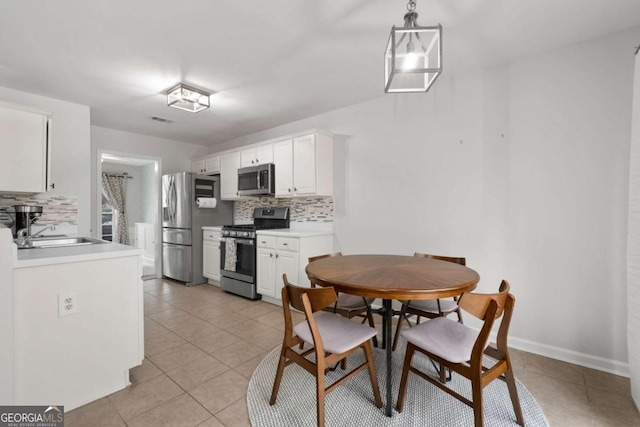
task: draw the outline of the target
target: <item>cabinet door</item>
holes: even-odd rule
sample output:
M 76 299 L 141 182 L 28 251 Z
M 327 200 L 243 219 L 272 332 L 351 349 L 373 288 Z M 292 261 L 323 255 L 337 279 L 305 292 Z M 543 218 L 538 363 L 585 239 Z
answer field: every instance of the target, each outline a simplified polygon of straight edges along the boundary
M 291 251 L 276 251 L 275 285 L 277 298 L 281 298 L 281 290 L 284 285 L 282 275 L 286 274 L 289 282 L 295 285 L 298 285 L 298 265 L 299 253 Z
M 192 162 L 191 171 L 191 172 L 199 174 L 203 174 L 204 173 L 205 165 L 205 161 L 203 160 L 197 160 Z
M 257 292 L 265 296 L 279 298 L 280 294 L 276 295 L 275 278 L 275 271 L 274 273 L 275 262 L 274 249 L 269 249 L 261 248 L 257 250 L 256 274 L 257 272 Z
M 213 174 L 220 173 L 220 156 L 213 156 L 215 157 L 210 157 L 205 159 L 204 162 L 204 173 L 207 174 Z
M 273 154 L 275 166 L 275 172 L 276 176 L 275 183 L 276 187 L 275 192 L 275 196 L 289 196 L 293 195 L 293 140 L 288 140 L 275 143 L 273 147 Z
M 316 194 L 316 147 L 315 134 L 301 137 L 293 139 L 293 176 L 294 190 L 296 195 Z
M 220 281 L 220 242 L 212 240 L 203 240 L 203 276 L 213 280 Z
M 47 191 L 48 155 L 47 115 L 43 113 L 0 105 L 0 191 L 39 193 Z
M 252 166 L 256 165 L 256 153 L 255 149 L 248 149 L 241 151 L 241 161 L 240 163 L 241 167 L 245 167 Z
M 226 200 L 234 200 L 239 198 L 238 193 L 238 170 L 240 166 L 240 152 L 234 152 L 221 156 L 221 199 Z
M 256 163 L 261 164 L 273 163 L 274 159 L 273 144 L 267 144 L 255 148 Z

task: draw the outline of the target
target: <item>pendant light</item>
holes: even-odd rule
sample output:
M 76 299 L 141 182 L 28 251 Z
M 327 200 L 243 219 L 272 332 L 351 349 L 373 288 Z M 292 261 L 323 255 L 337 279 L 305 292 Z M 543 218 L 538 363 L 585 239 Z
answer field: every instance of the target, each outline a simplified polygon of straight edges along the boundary
M 404 27 L 393 26 L 388 41 L 385 54 L 385 93 L 410 92 L 426 92 L 442 71 L 442 25 L 422 27 L 417 24 L 416 0 L 410 0 L 407 5 L 408 12 L 404 16 Z

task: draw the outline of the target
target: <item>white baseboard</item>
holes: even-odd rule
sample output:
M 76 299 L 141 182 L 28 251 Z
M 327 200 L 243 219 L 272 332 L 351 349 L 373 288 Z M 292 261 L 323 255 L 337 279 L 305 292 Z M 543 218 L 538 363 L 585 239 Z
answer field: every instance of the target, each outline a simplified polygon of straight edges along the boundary
M 509 347 L 558 360 L 617 375 L 630 378 L 630 369 L 628 363 L 600 357 L 563 348 L 535 342 L 517 337 L 509 336 Z M 495 341 L 495 334 L 490 338 Z

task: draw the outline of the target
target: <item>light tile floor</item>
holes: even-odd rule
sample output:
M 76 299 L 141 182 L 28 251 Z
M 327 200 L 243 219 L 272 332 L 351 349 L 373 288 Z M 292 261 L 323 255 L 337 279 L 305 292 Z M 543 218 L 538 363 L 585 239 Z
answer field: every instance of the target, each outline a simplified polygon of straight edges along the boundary
M 106 426 L 231 427 L 250 426 L 246 403 L 246 391 L 252 372 L 268 352 L 282 342 L 283 324 L 281 308 L 261 301 L 251 301 L 222 292 L 216 286 L 204 285 L 188 288 L 171 280 L 158 279 L 144 282 L 145 332 L 145 359 L 142 365 L 130 371 L 131 386 L 66 414 L 66 427 Z M 512 350 L 512 356 L 517 378 L 524 383 L 540 404 L 551 425 L 564 427 L 640 426 L 640 416 L 631 399 L 629 379 L 520 351 Z M 296 321 L 303 321 L 303 316 L 295 312 Z

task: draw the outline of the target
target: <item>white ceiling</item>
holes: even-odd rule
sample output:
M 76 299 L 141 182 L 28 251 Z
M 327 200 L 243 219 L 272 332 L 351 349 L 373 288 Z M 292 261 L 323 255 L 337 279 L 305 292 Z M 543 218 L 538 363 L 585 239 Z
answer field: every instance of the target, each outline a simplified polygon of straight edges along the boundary
M 383 94 L 383 54 L 391 25 L 402 26 L 407 0 L 188 0 L 0 0 L 0 85 L 91 106 L 91 124 L 209 146 L 230 139 L 381 96 L 403 96 Z M 455 73 L 504 62 L 551 48 L 640 25 L 640 0 L 418 0 L 419 25 L 443 24 L 444 73 Z M 208 110 L 194 114 L 167 107 L 165 91 L 179 82 L 217 92 Z M 149 119 L 155 115 L 174 121 L 166 125 Z

